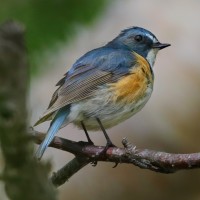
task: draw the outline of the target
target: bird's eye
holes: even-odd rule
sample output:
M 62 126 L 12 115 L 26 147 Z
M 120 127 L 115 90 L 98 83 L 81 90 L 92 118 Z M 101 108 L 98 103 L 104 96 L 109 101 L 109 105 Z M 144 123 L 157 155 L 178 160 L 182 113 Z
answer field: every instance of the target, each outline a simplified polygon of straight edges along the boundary
M 135 41 L 140 42 L 144 39 L 143 38 L 141 35 L 137 35 L 134 37 Z

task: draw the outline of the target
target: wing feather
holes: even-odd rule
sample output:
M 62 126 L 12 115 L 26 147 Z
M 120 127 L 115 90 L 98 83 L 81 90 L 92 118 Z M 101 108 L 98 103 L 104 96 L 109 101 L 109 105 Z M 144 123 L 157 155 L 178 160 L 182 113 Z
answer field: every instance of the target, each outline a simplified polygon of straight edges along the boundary
M 67 105 L 84 99 L 90 97 L 97 88 L 99 86 L 112 81 L 112 77 L 113 77 L 111 72 L 107 72 L 95 69 L 90 71 L 90 74 L 87 75 L 87 78 L 81 81 L 77 81 L 73 83 L 70 82 L 70 79 L 66 80 L 66 81 L 57 91 L 57 95 L 54 94 L 54 100 L 51 105 L 43 115 L 47 115 Z M 56 95 L 57 98 L 55 98 Z

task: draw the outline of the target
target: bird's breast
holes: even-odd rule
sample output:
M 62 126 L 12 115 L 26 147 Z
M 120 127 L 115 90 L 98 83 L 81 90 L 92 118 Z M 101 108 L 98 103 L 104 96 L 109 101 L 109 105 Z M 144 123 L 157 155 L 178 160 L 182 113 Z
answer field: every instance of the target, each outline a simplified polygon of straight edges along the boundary
M 127 103 L 136 102 L 145 96 L 148 89 L 149 88 L 153 89 L 153 73 L 149 64 L 143 57 L 138 54 L 134 53 L 134 54 L 136 61 L 135 65 L 131 68 L 129 74 L 128 74 L 120 79 L 116 82 L 111 84 L 109 84 L 110 89 L 113 93 L 113 101 L 118 102 L 123 101 L 121 102 Z

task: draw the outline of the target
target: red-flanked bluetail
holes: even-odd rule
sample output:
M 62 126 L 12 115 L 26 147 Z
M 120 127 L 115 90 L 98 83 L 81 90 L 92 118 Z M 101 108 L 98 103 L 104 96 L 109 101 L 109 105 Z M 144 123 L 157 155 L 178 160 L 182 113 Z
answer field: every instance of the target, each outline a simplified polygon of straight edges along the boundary
M 171 45 L 160 43 L 156 37 L 149 31 L 139 27 L 132 27 L 122 31 L 117 37 L 104 46 L 88 52 L 77 60 L 71 68 L 57 84 L 58 88 L 54 93 L 47 109 L 42 118 L 37 121 L 35 125 L 51 120 L 51 123 L 46 136 L 36 153 L 36 157 L 40 159 L 44 152 L 55 136 L 59 129 L 71 123 L 83 129 L 86 134 L 88 141 L 91 142 L 87 130 L 102 130 L 107 140 L 107 147 L 112 145 L 105 129 L 112 127 L 129 118 L 142 109 L 149 99 L 152 93 L 154 81 L 153 67 L 158 51 Z

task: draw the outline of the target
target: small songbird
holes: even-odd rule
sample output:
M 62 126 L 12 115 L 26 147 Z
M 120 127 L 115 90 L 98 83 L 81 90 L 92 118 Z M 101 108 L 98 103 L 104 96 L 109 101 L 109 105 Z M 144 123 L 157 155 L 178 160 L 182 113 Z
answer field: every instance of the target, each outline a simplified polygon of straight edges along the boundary
M 35 126 L 51 119 L 51 123 L 46 136 L 44 140 L 39 147 L 36 153 L 36 158 L 41 159 L 44 152 L 49 145 L 60 128 L 72 123 L 83 129 L 89 142 L 92 142 L 89 137 L 87 130 L 102 130 L 107 140 L 107 148 L 113 145 L 106 132 L 105 129 L 112 127 L 129 118 L 142 109 L 149 99 L 152 93 L 154 80 L 153 67 L 158 51 L 171 45 L 169 44 L 160 43 L 153 33 L 143 28 L 137 27 L 132 27 L 122 31 L 118 36 L 104 46 L 90 51 L 78 59 L 71 68 L 57 84 L 58 88 L 54 93 L 47 109 L 42 118 L 37 121 Z

